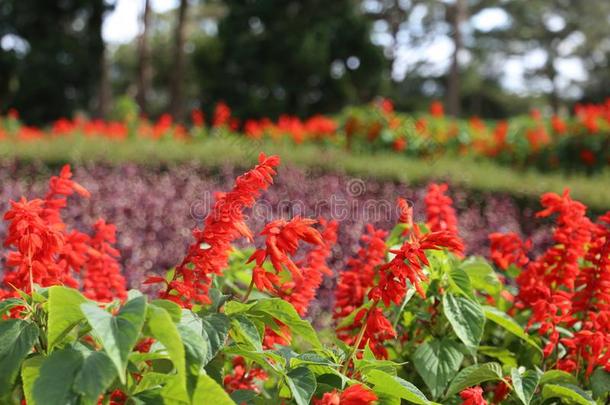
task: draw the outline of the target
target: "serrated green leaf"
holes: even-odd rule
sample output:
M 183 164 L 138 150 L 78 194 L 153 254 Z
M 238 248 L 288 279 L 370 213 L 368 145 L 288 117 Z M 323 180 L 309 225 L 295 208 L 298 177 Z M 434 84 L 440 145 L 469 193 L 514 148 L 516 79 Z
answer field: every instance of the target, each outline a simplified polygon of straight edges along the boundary
M 561 370 L 550 370 L 543 373 L 538 384 L 543 385 L 549 383 L 559 383 L 574 384 L 574 385 L 578 384 L 577 379 L 571 374 Z
M 501 291 L 502 285 L 492 266 L 484 259 L 479 257 L 472 257 L 465 260 L 459 267 L 464 270 L 469 277 L 472 287 L 476 290 L 484 291 L 491 295 L 496 295 Z
M 36 404 L 71 404 L 76 403 L 78 396 L 72 389 L 74 385 L 78 372 L 83 363 L 83 357 L 82 353 L 73 349 L 62 349 L 55 351 L 41 363 L 38 376 L 34 382 L 32 392 L 33 399 Z
M 419 346 L 412 358 L 416 370 L 425 382 L 434 398 L 438 398 L 443 392 L 449 382 L 458 371 L 463 359 L 463 355 L 457 342 L 446 338 L 430 340 Z
M 10 395 L 22 363 L 28 354 L 32 349 L 39 335 L 39 329 L 35 324 L 18 319 L 10 319 L 5 321 L 0 321 L 0 398 Z
M 384 394 L 404 399 L 415 404 L 427 405 L 431 403 L 421 391 L 415 386 L 409 382 L 401 378 L 384 372 L 379 370 L 371 370 L 367 372 L 366 377 L 367 382 L 374 384 L 374 393 Z
M 458 267 L 454 267 L 449 271 L 448 276 L 449 283 L 452 289 L 457 293 L 465 296 L 470 298 L 474 298 L 471 282 L 468 275 L 465 271 Z
M 500 361 L 504 365 L 510 367 L 516 367 L 517 363 L 516 356 L 512 352 L 507 349 L 489 346 L 478 346 L 478 353 L 490 357 L 494 358 Z
M 229 333 L 230 327 L 230 320 L 225 314 L 212 314 L 206 316 L 201 319 L 202 327 L 202 335 L 206 345 L 205 348 L 205 356 L 203 359 L 203 366 L 207 365 L 224 345 Z
M 186 388 L 186 375 L 185 352 L 184 346 L 182 342 L 181 336 L 176 325 L 173 321 L 171 316 L 167 310 L 157 305 L 149 305 L 147 309 L 146 328 L 146 332 L 152 337 L 159 341 L 166 349 L 177 374 L 178 386 L 182 389 L 183 399 L 188 399 Z
M 595 370 L 592 374 L 590 378 L 592 392 L 595 399 L 602 398 L 606 394 L 610 393 L 610 374 L 601 367 Z
M 289 371 L 285 377 L 286 384 L 290 388 L 293 398 L 298 405 L 308 405 L 316 389 L 316 381 L 315 376 L 307 367 L 299 367 Z
M 34 383 L 39 376 L 41 366 L 45 359 L 45 357 L 41 355 L 36 355 L 25 360 L 22 365 L 21 372 L 21 376 L 24 394 L 26 401 L 27 405 L 37 405 L 33 395 L 33 391 Z
M 222 387 L 215 382 L 212 378 L 206 375 L 203 375 L 198 378 L 197 387 L 193 395 L 192 403 L 197 404 L 231 405 L 235 405 L 235 403 Z
M 246 316 L 241 314 L 238 314 L 231 317 L 231 322 L 232 326 L 231 331 L 233 332 L 234 340 L 239 343 L 244 343 L 250 346 L 253 350 L 262 351 L 262 339 L 258 329 L 254 323 Z
M 182 316 L 182 309 L 179 305 L 172 301 L 160 299 L 155 299 L 150 302 L 149 305 L 154 305 L 162 308 L 166 310 L 171 317 L 172 321 L 175 323 L 180 323 Z
M 474 365 L 467 367 L 460 371 L 452 381 L 447 391 L 447 395 L 448 397 L 456 394 L 469 387 L 471 387 L 487 381 L 497 381 L 502 380 L 502 368 L 500 364 L 493 362 Z
M 540 371 L 528 370 L 522 376 L 517 368 L 513 368 L 511 371 L 512 384 L 516 395 L 524 405 L 529 405 L 530 402 L 538 385 L 541 375 Z
M 485 323 L 485 315 L 480 305 L 476 302 L 466 298 L 455 296 L 452 294 L 445 294 L 443 297 L 443 311 L 445 316 L 448 320 L 459 339 L 469 348 L 473 348 L 477 347 L 482 337 Z
M 536 349 L 540 352 L 542 352 L 535 340 L 531 338 L 515 320 L 505 313 L 493 307 L 489 306 L 483 306 L 483 310 L 486 318 L 491 321 L 497 324 L 512 334 L 523 340 Z
M 571 402 L 582 405 L 595 405 L 595 403 L 588 393 L 584 391 L 577 386 L 568 384 L 544 384 L 542 391 L 542 395 L 543 399 L 556 398 L 564 399 Z
M 76 376 L 73 387 L 74 391 L 84 396 L 89 401 L 96 404 L 98 397 L 110 386 L 117 376 L 116 370 L 110 358 L 103 352 L 88 352 L 90 353 L 81 352 L 84 356 L 82 364 Z
M 80 307 L 81 304 L 88 302 L 86 298 L 76 290 L 61 286 L 54 286 L 49 289 L 48 314 L 48 345 L 50 350 L 57 344 L 80 322 L 85 319 L 84 315 Z
M 289 327 L 294 336 L 299 336 L 311 344 L 316 348 L 321 348 L 323 347 L 316 333 L 310 323 L 300 318 L 294 307 L 289 303 L 283 300 L 276 298 L 259 300 L 252 309 L 252 311 L 268 314 Z
M 140 296 L 129 301 L 121 308 L 116 316 L 113 316 L 109 313 L 99 308 L 96 304 L 90 303 L 85 303 L 81 304 L 81 308 L 94 333 L 100 340 L 105 351 L 112 361 L 117 370 L 121 382 L 125 383 L 126 378 L 125 373 L 129 354 L 137 342 L 144 323 L 146 310 L 146 297 Z

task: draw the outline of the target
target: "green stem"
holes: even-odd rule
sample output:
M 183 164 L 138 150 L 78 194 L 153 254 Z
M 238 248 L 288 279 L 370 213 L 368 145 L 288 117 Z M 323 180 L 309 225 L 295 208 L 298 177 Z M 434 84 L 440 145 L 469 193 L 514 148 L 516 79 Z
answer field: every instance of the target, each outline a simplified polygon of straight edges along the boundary
M 357 337 L 354 347 L 350 354 L 346 359 L 341 371 L 343 375 L 347 372 L 350 363 L 357 351 L 362 341 L 367 325 L 366 321 L 371 311 L 375 309 L 379 301 L 374 301 L 373 303 L 362 320 L 363 325 Z
M 250 295 L 253 290 L 254 284 L 254 279 L 252 278 L 249 286 L 244 297 L 243 296 L 242 303 L 248 302 L 247 301 Z

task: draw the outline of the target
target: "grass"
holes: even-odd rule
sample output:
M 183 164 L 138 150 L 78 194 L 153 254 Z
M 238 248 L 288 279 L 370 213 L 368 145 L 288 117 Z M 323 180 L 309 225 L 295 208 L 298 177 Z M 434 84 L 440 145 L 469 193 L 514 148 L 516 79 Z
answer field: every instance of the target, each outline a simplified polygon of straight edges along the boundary
M 594 176 L 577 175 L 567 176 L 560 173 L 541 173 L 534 170 L 516 170 L 484 160 L 476 161 L 469 158 L 441 157 L 433 160 L 409 158 L 388 152 L 367 154 L 352 154 L 337 148 L 326 148 L 314 144 L 298 145 L 283 143 L 257 142 L 240 138 L 211 138 L 195 142 L 135 140 L 116 141 L 100 138 L 57 138 L 23 142 L 0 142 L 0 159 L 16 159 L 24 161 L 41 161 L 48 164 L 75 163 L 98 161 L 113 163 L 130 162 L 147 165 L 169 164 L 195 160 L 202 165 L 213 168 L 226 164 L 248 167 L 256 161 L 259 151 L 280 155 L 283 162 L 311 170 L 342 173 L 357 177 L 396 181 L 411 184 L 418 184 L 431 180 L 443 180 L 476 191 L 501 192 L 528 199 L 538 199 L 541 194 L 548 191 L 561 193 L 566 187 L 570 189 L 574 198 L 580 200 L 596 211 L 603 211 L 610 208 L 610 170 Z

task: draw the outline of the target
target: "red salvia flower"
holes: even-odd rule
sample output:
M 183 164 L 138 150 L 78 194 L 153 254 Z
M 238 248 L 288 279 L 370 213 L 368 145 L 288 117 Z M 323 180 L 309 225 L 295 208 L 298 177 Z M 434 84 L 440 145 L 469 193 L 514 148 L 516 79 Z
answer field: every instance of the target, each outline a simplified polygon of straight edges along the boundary
M 61 210 L 67 206 L 67 197 L 75 193 L 85 197 L 91 196 L 87 190 L 71 179 L 72 175 L 69 165 L 65 165 L 58 176 L 53 176 L 49 182 L 49 190 L 44 199 L 27 200 L 22 198 L 20 202 L 11 202 L 11 208 L 3 217 L 10 223 L 4 246 L 15 248 L 8 253 L 6 265 L 10 270 L 5 272 L 3 284 L 29 292 L 35 283 L 45 287 L 55 285 L 66 285 L 74 288 L 79 287 L 79 281 L 73 276 L 80 272 L 85 294 L 91 298 L 107 301 L 125 296 L 125 282 L 120 273 L 120 268 L 116 259 L 120 254 L 111 246 L 114 241 L 114 232 L 110 238 L 107 232 L 100 232 L 100 226 L 109 227 L 114 231 L 114 227 L 101 222 L 95 225 L 96 233 L 93 237 L 75 230 L 69 230 L 61 217 Z M 14 293 L 4 293 L 9 296 Z
M 387 231 L 375 229 L 372 224 L 368 224 L 366 228 L 366 233 L 362 235 L 361 240 L 362 246 L 354 257 L 348 259 L 347 264 L 347 269 L 340 273 L 335 293 L 335 311 L 333 315 L 335 319 L 340 318 L 344 318 L 364 304 L 364 301 L 371 287 L 373 287 L 376 274 L 376 268 L 384 262 L 386 249 L 385 240 L 387 236 Z
M 434 250 L 447 249 L 460 255 L 464 248 L 460 239 L 452 232 L 447 230 L 425 234 L 421 234 L 418 226 L 414 225 L 410 240 L 405 241 L 399 249 L 390 250 L 395 256 L 391 261 L 380 268 L 380 284 L 369 293 L 369 298 L 374 300 L 381 299 L 388 307 L 391 301 L 399 305 L 404 298 L 406 291 L 406 284 L 407 280 L 415 287 L 420 296 L 426 297 L 419 281 L 427 279 L 422 267 L 430 265 L 425 254 L 425 250 Z
M 453 207 L 453 201 L 449 196 L 445 195 L 448 189 L 448 184 L 439 184 L 431 183 L 428 187 L 424 201 L 426 205 L 426 213 L 427 221 L 426 223 L 429 229 L 434 232 L 447 230 L 457 235 L 458 231 L 457 226 L 458 223 L 455 211 Z
M 370 405 L 375 402 L 378 398 L 374 393 L 361 384 L 355 384 L 345 389 L 341 394 L 336 389 L 330 392 L 325 393 L 321 399 L 313 399 L 313 405 Z
M 289 281 L 283 284 L 280 288 L 280 297 L 292 304 L 301 316 L 306 315 L 309 305 L 314 298 L 318 289 L 322 282 L 324 274 L 328 276 L 332 275 L 332 271 L 326 263 L 331 254 L 332 248 L 336 242 L 337 238 L 337 234 L 338 222 L 334 221 L 329 222 L 322 218 L 319 221 L 322 227 L 321 237 L 324 243 L 316 246 L 308 252 L 301 270 L 303 277 L 302 282 Z M 277 281 L 270 280 L 272 284 L 277 284 Z M 267 275 L 275 276 L 274 274 L 266 272 Z M 257 288 L 264 291 L 264 288 L 260 288 L 257 283 Z
M 235 356 L 232 361 L 233 368 L 230 374 L 227 374 L 224 378 L 224 385 L 226 390 L 230 393 L 237 390 L 249 390 L 257 392 L 260 392 L 259 383 L 268 379 L 267 373 L 262 369 L 258 367 L 247 367 L 244 358 L 240 356 Z
M 460 392 L 460 396 L 463 401 L 461 405 L 487 405 L 486 401 L 483 397 L 483 391 L 481 387 L 477 386 L 476 387 L 468 388 Z
M 525 266 L 529 261 L 526 253 L 531 247 L 531 241 L 523 242 L 516 233 L 511 232 L 506 234 L 498 233 L 493 233 L 489 235 L 490 244 L 490 256 L 493 262 L 500 268 L 505 270 L 512 264 L 521 267 Z
M 95 232 L 90 241 L 91 248 L 88 253 L 90 257 L 84 267 L 83 280 L 83 292 L 89 298 L 99 301 L 107 302 L 115 298 L 125 299 L 127 295 L 125 286 L 126 284 L 125 280 L 121 273 L 119 261 L 120 252 L 112 246 L 116 241 L 116 227 L 111 224 L 107 224 L 103 219 L 99 219 L 94 225 Z
M 277 275 L 285 268 L 291 273 L 293 283 L 301 283 L 303 280 L 303 272 L 293 261 L 290 256 L 295 255 L 299 245 L 299 241 L 304 241 L 314 245 L 323 246 L 324 242 L 319 232 L 311 226 L 317 221 L 309 219 L 304 219 L 298 216 L 289 221 L 281 219 L 270 222 L 264 228 L 260 235 L 266 236 L 265 249 L 259 249 L 254 252 L 248 261 L 249 262 L 255 261 L 257 267 L 261 267 L 266 259 L 269 258 Z
M 213 275 L 219 275 L 228 265 L 228 255 L 233 241 L 241 236 L 252 240 L 252 234 L 245 223 L 244 210 L 253 206 L 261 191 L 266 190 L 273 181 L 273 176 L 280 161 L 278 156 L 267 157 L 261 153 L 259 157 L 259 164 L 254 168 L 237 179 L 234 187 L 230 192 L 220 195 L 207 218 L 203 229 L 196 229 L 193 233 L 196 240 L 189 248 L 186 256 L 176 270 L 174 276 L 161 296 L 188 307 L 193 303 L 209 303 L 208 293 Z

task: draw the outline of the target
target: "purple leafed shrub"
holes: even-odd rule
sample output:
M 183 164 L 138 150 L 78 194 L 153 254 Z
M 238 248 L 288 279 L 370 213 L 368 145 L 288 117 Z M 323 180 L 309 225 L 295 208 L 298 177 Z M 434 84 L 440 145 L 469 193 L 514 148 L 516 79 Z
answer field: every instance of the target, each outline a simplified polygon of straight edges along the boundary
M 90 200 L 74 197 L 63 215 L 67 223 L 81 229 L 88 229 L 99 216 L 116 225 L 118 230 L 118 247 L 122 254 L 121 260 L 128 283 L 133 287 L 138 287 L 145 274 L 163 271 L 179 262 L 191 240 L 191 230 L 202 223 L 214 197 L 214 192 L 228 190 L 241 170 L 231 167 L 214 170 L 202 168 L 195 164 L 182 164 L 170 167 L 158 166 L 153 168 L 129 164 L 118 165 L 93 164 L 74 168 L 74 179 L 93 194 Z M 425 194 L 425 186 L 409 186 L 399 183 L 312 172 L 284 165 L 279 171 L 275 185 L 260 198 L 248 221 L 253 232 L 259 232 L 266 221 L 281 216 L 321 216 L 340 219 L 339 240 L 333 252 L 333 268 L 340 270 L 345 259 L 358 249 L 358 238 L 367 222 L 388 230 L 396 223 L 398 213 L 395 204 L 397 196 L 403 197 L 413 203 L 416 221 L 424 218 L 423 198 Z M 535 245 L 544 245 L 547 241 L 548 230 L 533 219 L 537 204 L 531 203 L 524 208 L 509 196 L 487 193 L 473 193 L 451 188 L 452 196 L 459 215 L 459 228 L 468 248 L 468 253 L 486 255 L 488 247 L 487 234 L 496 231 L 504 232 L 513 231 L 533 239 Z M 51 168 L 42 165 L 2 162 L 0 166 L 0 212 L 6 212 L 9 201 L 25 196 L 31 198 L 44 195 L 49 175 L 59 171 L 59 167 Z M 329 302 L 334 280 L 328 278 L 319 294 L 320 302 Z M 0 225 L 0 237 L 4 238 L 7 226 L 3 221 Z

